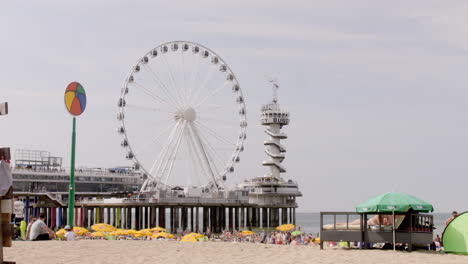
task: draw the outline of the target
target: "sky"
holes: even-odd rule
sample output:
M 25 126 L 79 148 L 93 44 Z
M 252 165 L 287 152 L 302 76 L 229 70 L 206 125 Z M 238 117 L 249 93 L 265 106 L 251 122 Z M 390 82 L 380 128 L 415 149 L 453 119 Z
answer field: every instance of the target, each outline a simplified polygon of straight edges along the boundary
M 88 98 L 87 110 L 78 118 L 77 143 L 77 166 L 106 167 L 129 165 L 117 134 L 116 105 L 124 79 L 132 66 L 145 52 L 167 41 L 184 40 L 197 42 L 217 52 L 228 64 L 236 75 L 245 96 L 249 123 L 245 149 L 230 181 L 234 184 L 267 172 L 260 164 L 266 157 L 263 151 L 263 141 L 266 137 L 259 122 L 260 106 L 271 100 L 271 89 L 264 75 L 276 77 L 280 85 L 279 99 L 282 109 L 291 112 L 291 124 L 283 130 L 290 136 L 284 143 L 288 150 L 284 164 L 288 170 L 284 177 L 298 182 L 303 195 L 299 200 L 299 211 L 306 212 L 341 210 L 353 210 L 356 205 L 375 195 L 391 191 L 409 193 L 433 204 L 436 212 L 463 211 L 468 210 L 465 200 L 461 199 L 468 185 L 468 73 L 468 17 L 468 1 L 423 0 L 407 1 L 243 1 L 69 1 L 10 1 L 2 3 L 0 11 L 0 80 L 0 101 L 9 101 L 10 115 L 0 117 L 0 145 L 18 149 L 48 150 L 52 155 L 63 156 L 65 165 L 69 167 L 72 121 L 64 106 L 63 95 L 66 85 L 72 81 L 79 81 L 85 87 Z

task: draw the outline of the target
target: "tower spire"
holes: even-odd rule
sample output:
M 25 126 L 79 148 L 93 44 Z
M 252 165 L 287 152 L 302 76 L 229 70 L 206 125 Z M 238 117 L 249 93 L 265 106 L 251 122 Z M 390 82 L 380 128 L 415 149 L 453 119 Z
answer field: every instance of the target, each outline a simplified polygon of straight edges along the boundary
M 278 91 L 279 87 L 278 82 L 276 78 L 268 77 L 267 77 L 269 82 L 272 83 L 273 93 L 273 103 L 277 103 L 278 99 Z

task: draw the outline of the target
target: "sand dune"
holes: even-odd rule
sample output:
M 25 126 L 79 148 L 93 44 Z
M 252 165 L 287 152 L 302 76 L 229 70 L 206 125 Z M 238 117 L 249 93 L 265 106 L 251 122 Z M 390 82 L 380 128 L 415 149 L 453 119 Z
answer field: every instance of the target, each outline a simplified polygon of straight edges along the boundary
M 4 248 L 5 260 L 15 261 L 19 264 L 26 263 L 118 263 L 172 263 L 185 264 L 220 263 L 224 264 L 235 263 L 259 263 L 263 264 L 280 263 L 284 264 L 291 263 L 344 263 L 348 264 L 383 263 L 396 263 L 400 264 L 415 263 L 468 263 L 468 256 L 462 256 L 421 252 L 397 252 L 377 250 L 335 249 L 327 249 L 322 251 L 316 246 L 284 246 L 257 244 L 213 242 L 186 243 L 173 241 L 117 241 L 95 240 L 81 240 L 68 242 L 60 241 L 51 241 L 29 242 L 15 241 L 12 248 Z

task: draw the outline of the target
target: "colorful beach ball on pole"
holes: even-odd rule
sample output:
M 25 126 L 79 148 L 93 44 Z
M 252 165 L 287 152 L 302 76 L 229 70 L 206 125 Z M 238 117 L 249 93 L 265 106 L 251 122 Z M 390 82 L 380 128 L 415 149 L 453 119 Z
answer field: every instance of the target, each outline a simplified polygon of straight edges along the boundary
M 65 94 L 65 105 L 69 113 L 74 116 L 78 116 L 82 114 L 84 112 L 86 105 L 86 95 L 85 91 L 83 87 L 80 83 L 76 82 L 72 82 L 67 86 Z

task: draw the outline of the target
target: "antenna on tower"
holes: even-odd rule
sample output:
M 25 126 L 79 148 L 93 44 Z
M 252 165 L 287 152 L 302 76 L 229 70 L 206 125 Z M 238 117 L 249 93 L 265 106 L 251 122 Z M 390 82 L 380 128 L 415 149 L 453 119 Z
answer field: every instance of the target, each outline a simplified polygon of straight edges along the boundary
M 276 103 L 277 103 L 278 99 L 278 91 L 279 87 L 278 82 L 276 78 L 271 78 L 273 77 L 266 76 L 267 80 L 271 83 L 272 83 L 273 87 L 273 102 Z

